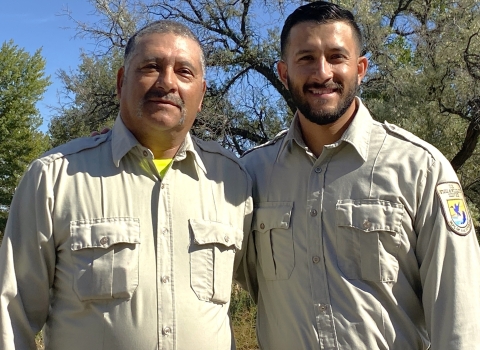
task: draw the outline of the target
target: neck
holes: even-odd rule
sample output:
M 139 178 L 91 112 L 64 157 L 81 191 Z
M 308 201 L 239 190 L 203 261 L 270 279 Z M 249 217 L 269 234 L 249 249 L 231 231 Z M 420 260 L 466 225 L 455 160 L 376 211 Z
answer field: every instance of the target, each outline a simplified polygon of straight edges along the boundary
M 354 118 L 357 110 L 357 104 L 355 100 L 345 114 L 341 116 L 338 120 L 330 124 L 324 125 L 319 125 L 307 119 L 298 111 L 297 111 L 303 138 L 305 143 L 312 153 L 318 158 L 322 152 L 325 145 L 331 144 L 339 140 Z

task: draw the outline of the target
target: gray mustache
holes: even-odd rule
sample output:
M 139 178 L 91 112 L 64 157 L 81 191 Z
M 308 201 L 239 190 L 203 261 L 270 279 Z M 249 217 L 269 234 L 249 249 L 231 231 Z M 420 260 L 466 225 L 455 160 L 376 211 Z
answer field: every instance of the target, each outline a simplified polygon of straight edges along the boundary
M 164 100 L 172 102 L 177 105 L 181 107 L 183 109 L 184 105 L 184 101 L 178 96 L 171 93 L 166 93 L 162 91 L 156 90 L 151 90 L 146 93 L 144 97 L 145 101 L 152 98 L 160 98 Z

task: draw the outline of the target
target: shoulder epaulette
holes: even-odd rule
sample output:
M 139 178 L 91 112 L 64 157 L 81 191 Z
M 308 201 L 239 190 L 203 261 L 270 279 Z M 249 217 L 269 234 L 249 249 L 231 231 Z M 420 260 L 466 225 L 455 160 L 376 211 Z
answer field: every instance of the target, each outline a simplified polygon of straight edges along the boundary
M 191 137 L 193 142 L 205 152 L 214 153 L 221 155 L 238 163 L 238 157 L 231 151 L 221 146 L 218 142 L 214 141 L 206 141 L 192 135 Z
M 285 129 L 276 134 L 274 138 L 270 140 L 265 143 L 255 146 L 244 152 L 241 156 L 242 157 L 251 152 L 257 149 L 273 145 L 277 143 L 280 140 L 288 133 L 288 129 Z
M 91 137 L 85 137 L 79 138 L 72 140 L 65 144 L 63 144 L 48 151 L 39 157 L 39 160 L 45 163 L 50 163 L 57 159 L 73 154 L 80 152 L 84 150 L 94 148 L 108 140 L 111 133 L 111 131 L 108 133 Z
M 384 125 L 385 129 L 398 136 L 414 145 L 419 147 L 430 153 L 433 157 L 436 153 L 440 153 L 436 147 L 430 144 L 409 131 L 395 125 L 389 123 L 385 121 L 383 125 Z

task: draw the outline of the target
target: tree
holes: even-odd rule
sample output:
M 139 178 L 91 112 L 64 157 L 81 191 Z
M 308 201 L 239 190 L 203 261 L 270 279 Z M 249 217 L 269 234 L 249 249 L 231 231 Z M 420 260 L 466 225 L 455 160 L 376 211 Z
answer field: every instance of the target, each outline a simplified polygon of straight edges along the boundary
M 451 161 L 458 173 L 474 212 L 480 207 L 480 185 L 478 141 L 480 134 L 480 81 L 479 77 L 480 27 L 480 5 L 477 0 L 459 0 L 454 2 L 443 0 L 366 0 L 362 1 L 342 0 L 336 2 L 352 10 L 360 23 L 366 40 L 366 53 L 370 61 L 370 67 L 361 89 L 362 98 L 377 119 L 396 123 L 437 146 Z M 287 90 L 282 85 L 276 74 L 276 63 L 279 58 L 279 34 L 286 15 L 303 2 L 292 0 L 283 1 L 261 0 L 89 0 L 102 20 L 91 23 L 83 23 L 75 20 L 72 14 L 68 14 L 76 23 L 79 35 L 88 36 L 99 44 L 99 54 L 109 54 L 112 50 L 122 48 L 135 29 L 153 19 L 166 18 L 182 21 L 196 32 L 205 48 L 208 68 L 207 77 L 209 88 L 204 111 L 197 121 L 194 132 L 204 137 L 217 140 L 240 154 L 250 147 L 273 137 L 277 131 L 288 124 L 295 110 Z
M 0 177 L 0 236 L 4 231 L 9 207 L 18 181 L 29 163 L 48 147 L 48 138 L 38 130 L 42 120 L 35 105 L 41 98 L 47 87 L 50 83 L 49 78 L 44 76 L 45 62 L 41 55 L 41 50 L 37 51 L 32 55 L 15 45 L 12 41 L 2 43 L 0 50 Z
M 51 118 L 49 126 L 50 139 L 53 147 L 77 137 L 90 135 L 92 130 L 96 130 L 103 126 L 111 126 L 118 112 L 119 106 L 116 97 L 116 73 L 122 64 L 123 57 L 119 50 L 113 50 L 108 54 L 100 57 L 81 54 L 81 63 L 76 71 L 59 70 L 58 75 L 63 84 L 63 103 L 55 109 L 55 113 Z

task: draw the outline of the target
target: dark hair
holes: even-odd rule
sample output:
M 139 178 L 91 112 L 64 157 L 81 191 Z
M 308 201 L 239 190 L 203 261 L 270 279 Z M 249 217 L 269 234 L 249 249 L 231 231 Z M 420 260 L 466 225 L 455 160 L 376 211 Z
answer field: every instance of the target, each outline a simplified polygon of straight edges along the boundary
M 281 56 L 284 58 L 286 48 L 291 29 L 296 25 L 303 22 L 315 22 L 319 24 L 341 21 L 347 23 L 352 29 L 361 55 L 363 52 L 363 38 L 359 27 L 355 21 L 353 14 L 349 11 L 335 4 L 324 1 L 316 1 L 299 7 L 292 13 L 288 16 L 284 24 L 281 34 Z
M 205 74 L 205 59 L 204 54 L 201 43 L 192 31 L 185 25 L 181 23 L 175 21 L 167 20 L 158 20 L 147 25 L 139 30 L 129 39 L 125 48 L 124 55 L 124 65 L 126 70 L 128 65 L 135 48 L 138 41 L 142 36 L 155 33 L 160 34 L 164 34 L 171 33 L 187 38 L 191 39 L 197 43 L 200 49 L 201 53 L 201 58 L 200 56 L 202 70 Z

